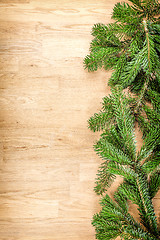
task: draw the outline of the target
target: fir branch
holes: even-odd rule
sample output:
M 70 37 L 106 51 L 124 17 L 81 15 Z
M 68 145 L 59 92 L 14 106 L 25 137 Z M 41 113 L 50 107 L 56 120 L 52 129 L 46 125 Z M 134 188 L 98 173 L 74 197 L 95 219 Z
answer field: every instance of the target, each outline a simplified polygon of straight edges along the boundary
M 160 166 L 159 164 L 159 169 L 157 171 L 150 175 L 149 184 L 149 194 L 151 198 L 151 199 L 155 197 L 156 194 L 160 188 Z
M 156 126 L 152 127 L 150 125 L 150 133 L 149 131 L 147 135 L 146 133 L 145 142 L 142 146 L 140 152 L 139 152 L 137 157 L 137 161 L 141 161 L 149 157 L 153 152 L 159 144 L 160 139 L 159 138 L 160 131 L 159 130 Z
M 101 112 L 97 114 L 98 113 L 93 114 L 95 115 L 91 117 L 88 122 L 89 126 L 90 129 L 95 132 L 96 131 L 104 130 L 112 120 L 113 113 L 112 115 L 112 113 L 108 111 L 109 112 L 102 112 L 101 110 Z
M 129 167 L 128 165 L 124 165 L 114 162 L 109 162 L 108 164 L 109 172 L 112 174 L 123 177 L 125 179 L 127 179 L 131 182 L 129 183 L 133 183 L 134 182 L 136 177 L 136 173 L 134 172 L 133 167 Z
M 136 6 L 142 10 L 143 10 L 143 6 L 141 2 L 141 0 L 128 0 L 134 4 L 134 6 Z
M 153 124 L 157 126 L 156 129 L 157 127 L 157 131 L 158 130 L 160 123 L 160 113 L 159 109 L 160 111 L 159 105 L 160 101 L 159 100 L 156 105 L 156 101 L 156 96 L 154 96 L 154 100 L 151 99 L 152 104 L 153 106 L 152 108 L 146 105 L 142 106 L 142 110 L 145 112 L 146 116 L 150 123 L 151 124 Z
M 107 188 L 111 186 L 112 182 L 115 180 L 116 176 L 109 171 L 108 170 L 108 166 L 107 162 L 103 162 L 105 163 L 102 163 L 98 171 L 96 181 L 96 185 L 94 189 L 97 194 L 100 195 L 106 192 Z
M 108 25 L 100 24 L 93 25 L 92 34 L 94 38 L 90 47 L 90 53 L 86 58 L 84 62 L 89 71 L 94 71 L 99 68 L 110 69 L 114 70 L 108 84 L 112 87 L 112 93 L 109 97 L 105 97 L 102 104 L 103 106 L 101 111 L 90 118 L 89 123 L 89 128 L 94 131 L 102 131 L 100 139 L 94 147 L 100 157 L 104 160 L 98 172 L 95 190 L 98 194 L 103 194 L 107 189 L 117 175 L 121 176 L 124 180 L 115 194 L 115 198 L 116 202 L 112 201 L 107 194 L 102 200 L 102 211 L 94 216 L 93 224 L 96 229 L 98 240 L 110 239 L 114 239 L 118 236 L 125 240 L 133 239 L 140 240 L 155 240 L 160 239 L 157 226 L 157 222 L 153 207 L 152 200 L 159 188 L 160 184 L 160 176 L 159 172 L 160 164 L 160 158 L 159 154 L 160 146 L 159 132 L 160 126 L 160 41 L 160 15 L 160 5 L 157 0 L 130 0 L 131 6 L 127 3 L 117 3 L 114 8 L 112 17 L 116 22 Z M 136 152 L 136 146 L 134 128 L 135 121 L 137 121 L 143 134 L 143 144 L 139 153 Z M 134 220 L 132 216 L 128 213 L 128 207 L 127 200 L 131 200 L 131 202 L 137 204 L 139 213 L 141 220 L 141 225 Z M 128 87 L 133 92 L 137 94 L 133 97 L 127 97 L 121 90 Z M 150 106 L 146 106 L 146 101 L 150 101 Z M 113 88 L 116 83 L 117 87 Z
M 133 160 L 136 158 L 136 152 L 134 130 L 134 117 L 131 113 L 131 111 L 129 107 L 128 106 L 128 100 L 121 91 L 122 90 L 118 90 L 115 88 L 116 89 L 112 89 L 113 95 L 114 96 L 113 107 L 115 111 L 116 120 L 118 128 L 122 138 L 123 138 L 124 144 Z
M 105 240 L 103 239 L 109 240 L 114 239 L 118 236 L 123 237 L 121 238 L 129 240 L 133 239 L 154 240 L 157 238 L 153 236 L 149 233 L 143 230 L 143 229 L 133 218 L 129 213 L 123 210 L 123 206 L 122 208 L 120 204 L 119 206 L 119 200 L 117 203 L 112 200 L 111 199 L 108 195 L 104 196 L 101 201 L 102 209 L 99 214 L 94 215 L 92 224 L 95 226 L 96 230 L 96 235 L 99 240 Z
M 112 18 L 118 21 L 119 22 L 124 23 L 133 24 L 134 21 L 134 24 L 136 20 L 136 23 L 140 23 L 141 19 L 138 19 L 137 16 L 136 12 L 132 9 L 130 5 L 126 3 L 117 3 L 114 8 L 113 11 Z M 124 17 L 125 15 L 125 19 Z M 132 19 L 131 17 L 132 15 Z
M 127 164 L 131 164 L 131 160 L 127 157 L 128 156 L 124 154 L 122 150 L 117 149 L 114 145 L 107 141 L 107 139 L 100 139 L 95 146 L 95 151 L 105 160 L 113 161 L 118 163 L 126 165 Z
M 150 232 L 155 236 L 158 236 L 157 224 L 153 206 L 148 189 L 147 181 L 144 176 L 143 173 L 139 172 L 137 172 L 135 180 L 135 182 L 132 182 L 132 185 L 130 181 L 126 180 L 120 185 L 118 189 L 118 193 L 121 194 L 125 195 L 131 201 L 139 206 L 138 211 L 139 209 L 140 216 L 143 224 L 148 230 Z
M 155 114 L 160 114 L 160 91 L 158 92 L 152 89 L 149 89 L 149 91 L 147 93 L 149 97 L 149 99 L 151 102 L 153 106 L 157 113 Z M 155 86 L 155 88 L 157 87 L 159 86 Z
M 157 227 L 157 223 L 156 218 L 154 211 L 153 204 L 152 204 L 150 196 L 148 190 L 148 186 L 146 180 L 141 172 L 137 175 L 137 179 L 136 181 L 138 189 L 140 196 L 140 200 L 138 204 L 140 206 L 139 208 L 139 212 L 140 210 L 142 222 L 147 229 L 153 234 L 158 237 L 159 235 Z
M 142 166 L 143 171 L 147 173 L 146 174 L 150 175 L 151 173 L 151 175 L 155 172 L 160 168 L 160 152 L 158 151 L 155 152 L 150 156 L 146 159 Z

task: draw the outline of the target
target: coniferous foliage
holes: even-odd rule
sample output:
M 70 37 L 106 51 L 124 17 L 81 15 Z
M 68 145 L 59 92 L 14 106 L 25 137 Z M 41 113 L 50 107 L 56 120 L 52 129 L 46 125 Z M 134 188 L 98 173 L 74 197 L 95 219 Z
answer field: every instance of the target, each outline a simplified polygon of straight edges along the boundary
M 109 81 L 111 88 L 111 94 L 103 98 L 101 111 L 93 115 L 88 121 L 89 127 L 93 132 L 101 131 L 101 137 L 94 146 L 95 151 L 102 159 L 102 163 L 98 171 L 96 182 L 95 190 L 97 194 L 102 195 L 101 204 L 102 208 L 100 212 L 93 217 L 93 225 L 95 226 L 97 239 L 102 240 L 116 239 L 119 235 L 124 240 L 134 239 L 141 240 L 155 240 L 160 239 L 160 229 L 156 218 L 152 201 L 160 187 L 160 80 L 160 5 L 157 0 L 130 0 L 130 5 L 127 3 L 118 3 L 114 6 L 112 17 L 116 22 L 107 25 L 101 24 L 95 24 L 92 30 L 93 40 L 90 47 L 90 53 L 84 60 L 85 67 L 90 71 L 95 71 L 99 68 L 112 69 L 113 73 Z M 123 177 L 123 182 L 118 188 L 114 195 L 114 200 L 109 197 L 106 193 L 108 187 L 110 187 L 117 175 Z M 135 123 L 138 123 L 139 130 L 142 132 L 143 145 L 138 153 L 135 138 Z M 140 222 L 137 222 L 129 212 L 128 205 L 130 202 L 137 205 L 137 209 L 139 213 Z M 122 90 L 127 88 L 128 92 Z
M 85 57 L 84 62 L 85 67 L 90 71 L 95 71 L 99 68 L 110 69 L 114 70 L 109 81 L 109 85 L 113 86 L 117 84 L 125 88 L 129 87 L 132 92 L 137 93 L 141 93 L 139 97 L 140 102 L 144 99 L 153 99 L 153 94 L 156 94 L 160 98 L 159 94 L 160 92 L 160 15 L 160 5 L 157 0 L 130 0 L 131 4 L 125 3 L 118 3 L 114 6 L 112 17 L 116 22 L 105 25 L 100 23 L 93 25 L 92 34 L 94 38 L 90 46 L 90 54 Z
M 103 195 L 102 202 L 102 211 L 94 216 L 93 223 L 96 229 L 98 239 L 114 239 L 118 236 L 120 236 L 124 239 L 159 239 L 159 231 L 155 214 L 152 202 L 153 198 L 159 189 L 160 185 L 160 159 L 159 155 L 160 143 L 160 130 L 159 126 L 143 117 L 143 112 L 138 116 L 144 119 L 142 131 L 143 133 L 143 145 L 138 153 L 136 149 L 135 132 L 134 130 L 136 118 L 132 112 L 132 109 L 130 105 L 131 99 L 123 93 L 121 87 L 112 89 L 111 95 L 104 98 L 102 111 L 89 119 L 89 126 L 93 131 L 104 130 L 100 138 L 94 146 L 95 150 L 102 159 L 103 161 L 98 172 L 95 190 L 97 194 L 101 194 L 105 193 L 117 175 L 123 177 L 124 181 L 115 193 L 115 201 L 111 200 L 108 195 Z M 128 200 L 137 205 L 141 221 L 139 224 L 128 212 Z M 107 118 L 101 118 L 102 114 L 107 115 Z

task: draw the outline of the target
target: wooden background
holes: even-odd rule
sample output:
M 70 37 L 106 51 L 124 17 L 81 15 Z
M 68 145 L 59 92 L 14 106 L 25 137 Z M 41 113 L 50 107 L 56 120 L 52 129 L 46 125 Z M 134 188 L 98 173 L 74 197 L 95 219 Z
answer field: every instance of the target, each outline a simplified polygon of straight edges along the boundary
M 88 52 L 90 42 L 92 38 L 90 34 L 92 25 L 99 22 L 109 23 L 112 10 L 116 0 L 14 0 L 0 0 L 0 113 L 0 137 L 1 141 L 0 148 L 1 155 L 0 162 L 0 240 L 94 240 L 94 230 L 91 224 L 92 215 L 99 210 L 98 198 L 93 191 L 95 177 L 100 161 L 93 151 L 92 146 L 98 136 L 87 129 L 87 120 L 91 115 L 99 110 L 102 97 L 109 93 L 107 85 L 107 80 L 110 74 L 103 71 L 99 71 L 95 73 L 89 73 L 83 69 L 83 59 Z M 110 191 L 111 196 L 119 182 L 119 178 Z M 157 213 L 159 206 L 155 204 Z

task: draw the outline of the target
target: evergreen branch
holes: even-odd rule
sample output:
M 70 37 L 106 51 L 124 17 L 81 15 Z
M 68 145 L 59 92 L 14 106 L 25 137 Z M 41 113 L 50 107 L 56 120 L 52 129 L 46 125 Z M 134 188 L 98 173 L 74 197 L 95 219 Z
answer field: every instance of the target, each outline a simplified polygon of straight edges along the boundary
M 142 11 L 143 9 L 143 5 L 141 4 L 141 0 L 128 0 L 131 2 L 136 6 L 140 8 Z
M 142 173 L 138 172 L 135 179 L 135 182 L 131 184 L 131 182 L 127 180 L 126 179 L 124 183 L 122 183 L 118 189 L 118 192 L 125 195 L 131 201 L 139 206 L 138 211 L 139 209 L 141 219 L 143 224 L 148 230 L 150 232 L 155 236 L 158 236 L 157 224 L 155 215 L 152 202 L 151 201 L 151 200 L 148 189 L 147 181 L 144 177 Z
M 103 138 L 99 140 L 95 146 L 95 151 L 105 160 L 113 161 L 121 164 L 131 164 L 131 161 L 123 151 L 118 149 L 106 139 L 103 139 Z
M 137 179 L 136 181 L 138 189 L 140 196 L 140 200 L 138 204 L 140 206 L 139 209 L 139 210 L 141 214 L 141 218 L 144 225 L 150 232 L 156 236 L 160 236 L 159 235 L 157 227 L 157 223 L 156 218 L 154 211 L 153 205 L 151 201 L 150 195 L 149 195 L 147 183 L 142 173 L 140 173 L 137 175 Z
M 99 195 L 104 193 L 105 191 L 106 193 L 107 188 L 111 186 L 111 184 L 114 180 L 115 179 L 115 175 L 111 173 L 108 169 L 108 164 L 105 160 L 105 162 L 101 164 L 100 168 L 99 168 L 96 180 L 96 185 L 94 189 L 97 194 Z
M 147 50 L 146 41 L 145 44 L 141 51 L 138 52 L 131 61 L 127 63 L 122 74 L 121 73 L 120 82 L 124 88 L 128 87 L 135 79 L 142 69 L 145 71 L 148 71 L 148 59 L 146 55 L 147 51 Z
M 128 211 L 129 206 L 128 205 L 128 200 L 125 194 L 117 190 L 114 194 L 114 198 L 115 200 L 124 212 L 127 213 Z
M 127 57 L 125 53 L 123 52 L 120 56 L 114 68 L 114 70 L 110 79 L 109 80 L 109 85 L 113 87 L 120 82 L 120 79 L 121 75 L 123 72 L 127 62 Z
M 145 82 L 144 81 L 144 85 L 142 89 L 141 88 L 141 92 L 139 98 L 137 99 L 137 103 L 135 108 L 134 111 L 136 114 L 139 110 L 140 105 L 141 107 L 142 101 L 144 98 L 146 91 L 147 90 L 150 79 L 150 78 L 148 75 L 147 78 Z
M 108 171 L 112 174 L 120 176 L 124 178 L 125 179 L 127 179 L 131 182 L 129 183 L 133 183 L 135 181 L 136 175 L 136 174 L 131 167 L 124 165 L 118 164 L 120 163 L 113 162 L 109 162 L 108 165 L 109 170 Z
M 103 104 L 102 111 L 90 118 L 89 123 L 89 128 L 94 131 L 102 131 L 101 137 L 95 146 L 95 150 L 104 161 L 101 166 L 98 172 L 95 190 L 98 194 L 103 194 L 114 179 L 116 175 L 122 176 L 124 181 L 119 187 L 114 197 L 116 202 L 112 201 L 107 194 L 102 200 L 102 209 L 99 214 L 94 216 L 93 224 L 96 228 L 97 236 L 99 240 L 104 240 L 114 239 L 118 236 L 125 240 L 155 240 L 160 239 L 157 227 L 157 223 L 152 202 L 152 200 L 159 188 L 160 184 L 160 159 L 159 155 L 160 145 L 159 132 L 160 126 L 160 41 L 160 15 L 160 5 L 157 0 L 130 0 L 132 5 L 125 3 L 119 3 L 115 5 L 112 18 L 116 20 L 115 23 L 106 25 L 100 24 L 93 25 L 92 34 L 94 38 L 90 47 L 90 53 L 85 60 L 85 65 L 88 70 L 93 71 L 104 66 L 104 69 L 113 69 L 113 73 L 108 83 L 112 86 L 120 84 L 117 88 L 112 89 L 112 95 L 103 99 Z M 144 142 L 140 152 L 136 153 L 136 146 L 134 132 L 134 122 L 137 121 L 142 132 Z M 128 207 L 127 200 L 131 200 L 131 202 L 137 204 L 142 225 L 138 224 L 128 212 Z M 122 92 L 122 87 L 127 88 L 137 95 L 132 98 L 127 98 Z M 146 101 L 150 101 L 150 107 L 145 105 Z
M 137 175 L 138 174 L 134 173 L 135 174 L 134 181 L 131 182 L 129 179 L 129 182 L 127 177 L 122 184 L 119 185 L 121 186 L 119 186 L 117 191 L 118 193 L 126 196 L 127 200 L 129 200 L 133 203 L 138 205 L 140 200 L 139 195 L 137 189 L 136 183 Z
M 90 118 L 88 122 L 89 124 L 89 128 L 93 131 L 95 132 L 96 131 L 104 130 L 108 125 L 111 122 L 113 115 L 111 111 L 109 113 L 109 111 L 107 112 L 100 112 L 99 114 L 95 113 L 93 117 Z
M 129 107 L 127 106 L 128 104 L 128 100 L 121 91 L 122 90 L 112 89 L 113 95 L 114 96 L 113 107 L 115 111 L 116 120 L 119 131 L 124 142 L 124 144 L 133 160 L 134 159 L 136 158 L 136 148 L 134 138 L 135 138 L 134 133 L 134 127 L 133 129 L 134 123 L 134 118 Z
M 144 85 L 141 91 L 141 93 L 137 101 L 137 105 L 135 109 L 135 111 L 136 113 L 145 95 L 145 93 L 148 87 L 151 77 L 152 74 L 154 74 L 155 67 L 158 67 L 155 65 L 159 65 L 160 67 L 160 63 L 154 48 L 154 42 L 152 40 L 151 35 L 149 35 L 149 32 L 147 26 L 146 20 L 143 20 L 143 23 L 146 36 L 146 40 L 147 44 L 146 43 L 147 51 L 147 56 L 148 60 L 147 62 L 144 58 L 143 61 L 147 63 L 146 66 L 143 63 L 143 69 L 146 73 L 147 74 L 146 81 L 145 80 Z M 147 66 L 147 68 L 145 67 Z
M 155 21 L 156 21 L 156 15 L 159 15 L 160 11 L 160 6 L 158 0 L 146 0 L 148 1 L 144 0 L 145 1 L 141 0 L 142 1 L 138 0 L 128 0 L 134 4 L 135 5 L 131 7 L 137 12 L 137 13 L 140 18 L 141 15 L 141 17 Z
M 112 66 L 114 66 L 118 59 L 117 55 L 119 52 L 119 48 L 115 49 L 117 48 L 107 47 L 108 48 L 103 47 L 99 46 L 101 47 L 94 47 L 91 52 L 90 55 L 87 55 L 84 60 L 84 64 L 85 68 L 86 68 L 90 71 L 95 71 L 99 68 L 103 68 L 101 67 L 104 66 L 105 70 L 112 68 Z
M 138 25 L 140 23 L 141 19 L 142 18 L 137 18 L 137 14 L 136 11 L 133 10 L 129 4 L 125 3 L 117 3 L 114 8 L 113 11 L 112 18 L 120 22 L 125 23 L 131 24 L 134 25 L 134 24 Z M 125 19 L 124 17 L 125 15 Z M 132 19 L 131 17 L 132 15 Z
M 108 195 L 104 196 L 101 201 L 102 209 L 99 214 L 94 215 L 92 223 L 94 227 L 95 225 L 96 231 L 96 235 L 98 239 L 102 240 L 106 239 L 107 240 L 115 239 L 118 236 L 126 240 L 133 239 L 138 240 L 136 239 L 151 240 L 156 240 L 156 237 L 153 236 L 149 233 L 144 231 L 140 225 L 133 218 L 128 212 L 124 211 L 122 207 L 117 203 L 112 200 L 111 199 Z
M 92 36 L 94 36 L 96 41 L 102 46 L 105 47 L 121 47 L 122 44 L 120 40 L 117 35 L 117 28 L 118 26 L 114 24 L 110 24 L 106 25 L 102 24 L 98 23 L 100 24 L 95 24 L 92 29 Z
M 153 152 L 156 148 L 159 143 L 160 139 L 159 141 L 159 133 L 160 133 L 159 129 L 156 128 L 158 127 L 153 127 L 151 128 L 150 126 L 150 133 L 149 131 L 147 135 L 146 133 L 145 142 L 141 148 L 140 152 L 139 152 L 137 157 L 137 161 L 141 161 L 149 157 Z
M 153 106 L 157 113 L 155 114 L 160 114 L 160 93 L 159 93 L 156 91 L 151 89 L 150 88 L 148 92 L 147 92 L 149 96 L 149 98 Z M 159 117 L 159 116 L 160 115 L 156 116 Z M 157 85 L 156 87 L 158 87 Z
M 159 169 L 154 173 L 151 175 L 150 174 L 149 185 L 149 194 L 151 198 L 151 199 L 155 197 L 156 194 L 160 188 L 160 166 L 159 164 Z
M 159 109 L 157 105 L 158 105 L 160 104 L 156 104 L 156 98 L 155 96 L 154 99 L 151 99 L 152 105 L 153 103 L 153 108 L 149 107 L 145 105 L 142 108 L 144 111 L 146 115 L 148 120 L 149 120 L 150 124 L 153 124 L 157 126 L 156 129 L 157 127 L 157 131 L 158 130 L 160 123 L 160 112 L 158 111 Z M 157 103 L 160 103 L 159 100 Z
M 157 171 L 160 167 L 160 154 L 159 149 L 156 153 L 155 151 L 151 156 L 146 159 L 142 166 L 143 171 L 147 173 L 145 174 L 152 174 Z

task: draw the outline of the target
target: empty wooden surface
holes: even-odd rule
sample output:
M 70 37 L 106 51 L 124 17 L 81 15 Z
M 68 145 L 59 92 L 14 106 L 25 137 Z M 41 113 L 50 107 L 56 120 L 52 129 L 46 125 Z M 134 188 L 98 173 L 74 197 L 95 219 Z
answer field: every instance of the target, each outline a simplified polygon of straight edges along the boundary
M 0 240 L 94 240 L 94 230 L 91 224 L 92 215 L 99 210 L 98 198 L 93 191 L 95 177 L 100 161 L 91 147 L 98 137 L 87 129 L 87 120 L 95 112 L 99 110 L 102 97 L 109 93 L 107 85 L 107 80 L 110 74 L 103 71 L 99 71 L 95 73 L 89 73 L 83 69 L 83 59 L 88 52 L 91 37 L 90 33 L 92 25 L 99 22 L 109 23 L 113 7 L 117 0 L 44 0 L 0 0 L 0 113 L 0 199 Z M 110 192 L 111 195 L 119 182 L 118 179 Z M 158 212 L 158 205 L 155 200 L 156 211 Z

